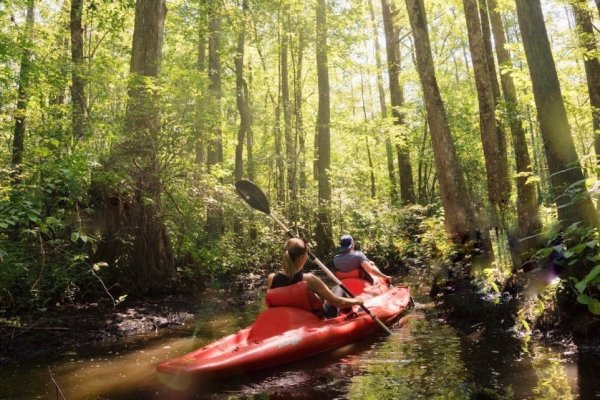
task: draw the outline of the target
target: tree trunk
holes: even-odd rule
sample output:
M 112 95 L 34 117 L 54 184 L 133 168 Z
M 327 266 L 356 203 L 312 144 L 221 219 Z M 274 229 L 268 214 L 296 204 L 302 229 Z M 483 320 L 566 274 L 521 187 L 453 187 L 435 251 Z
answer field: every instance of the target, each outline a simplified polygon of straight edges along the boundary
M 316 56 L 318 80 L 318 104 L 317 129 L 318 157 L 317 161 L 318 169 L 318 211 L 316 232 L 317 252 L 322 256 L 329 255 L 333 249 L 332 236 L 332 230 L 330 222 L 331 194 L 331 189 L 329 173 L 331 156 L 330 141 L 330 91 L 328 69 L 327 30 L 327 5 L 326 0 L 317 0 L 316 13 Z
M 207 166 L 209 170 L 223 162 L 223 150 L 221 121 L 222 117 L 221 105 L 222 99 L 221 67 L 220 60 L 220 38 L 221 22 L 220 7 L 216 1 L 211 12 L 209 27 L 209 67 L 208 72 L 209 80 L 208 95 L 210 98 L 210 103 L 209 107 L 211 118 L 210 137 L 208 141 L 207 156 Z M 214 201 L 209 203 L 207 207 L 207 215 L 206 232 L 209 238 L 214 239 L 222 235 L 224 231 L 223 218 L 223 209 L 221 203 L 222 197 L 218 189 L 213 192 Z
M 494 209 L 498 208 L 502 209 L 507 206 L 509 199 L 508 161 L 507 160 L 505 139 L 501 131 L 497 129 L 495 113 L 495 103 L 493 90 L 490 77 L 490 70 L 488 66 L 479 16 L 477 0 L 463 0 L 464 11 L 466 17 L 470 51 L 473 62 L 473 68 L 479 103 L 480 127 L 486 167 L 489 199 Z
M 418 73 L 422 85 L 429 126 L 432 140 L 432 144 L 440 188 L 442 203 L 445 213 L 445 222 L 447 231 L 454 240 L 460 240 L 468 237 L 474 225 L 473 216 L 473 211 L 466 187 L 459 160 L 453 142 L 444 106 L 436 79 L 423 0 L 406 0 L 406 4 L 414 39 Z
M 206 142 L 205 138 L 206 124 L 205 122 L 207 110 L 207 96 L 203 96 L 196 101 L 196 114 L 194 130 L 195 136 L 195 163 L 200 169 L 206 162 Z M 198 11 L 198 37 L 197 56 L 196 69 L 202 74 L 206 73 L 207 64 L 206 60 L 207 56 L 207 40 L 208 22 L 206 17 L 207 9 L 203 4 L 199 4 Z
M 71 0 L 70 19 L 71 45 L 72 73 L 71 95 L 72 99 L 72 118 L 73 140 L 82 140 L 85 133 L 85 126 L 87 103 L 85 92 L 85 81 L 83 74 L 84 58 L 82 16 L 84 0 Z
M 144 294 L 165 287 L 165 281 L 174 275 L 172 251 L 162 218 L 162 208 L 161 195 L 163 191 L 158 158 L 158 137 L 160 129 L 160 108 L 157 95 L 149 82 L 159 75 L 160 69 L 166 7 L 165 0 L 148 1 L 137 0 L 136 7 L 130 72 L 131 76 L 125 122 L 126 133 L 130 134 L 122 150 L 126 160 L 136 160 L 132 168 L 132 174 L 135 180 L 133 204 L 131 208 L 131 223 L 134 234 L 131 262 L 135 289 Z
M 528 149 L 526 136 L 521 117 L 517 107 L 518 103 L 515 86 L 511 74 L 507 73 L 500 73 L 501 82 L 512 139 L 515 158 L 517 176 L 516 180 L 517 194 L 517 214 L 520 238 L 528 238 L 539 232 L 542 226 L 540 218 L 535 184 L 527 182 L 528 177 L 532 175 L 532 167 Z M 496 0 L 488 0 L 492 30 L 494 37 L 497 56 L 500 69 L 512 67 L 511 57 L 505 47 L 506 43 L 504 29 L 501 16 L 497 9 Z M 522 245 L 524 249 L 534 247 L 537 241 L 529 240 Z
M 24 31 L 20 40 L 22 51 L 18 83 L 17 101 L 15 113 L 15 121 L 12 150 L 12 180 L 13 184 L 18 184 L 21 180 L 21 165 L 23 161 L 24 143 L 26 124 L 26 112 L 29 95 L 28 93 L 30 80 L 32 49 L 31 51 L 34 22 L 34 18 L 35 4 L 34 0 L 28 0 L 25 26 Z
M 572 5 L 575 17 L 580 47 L 585 51 L 584 56 L 584 65 L 587 81 L 588 90 L 592 112 L 592 122 L 594 134 L 594 146 L 596 157 L 596 166 L 600 166 L 600 62 L 597 56 L 598 50 L 591 13 L 586 1 L 582 0 L 574 0 Z
M 302 105 L 303 101 L 302 96 L 302 82 L 303 62 L 305 42 L 304 37 L 300 32 L 298 42 L 298 53 L 296 59 L 296 68 L 294 82 L 294 93 L 295 127 L 298 144 L 298 167 L 299 187 L 302 192 L 306 190 L 308 185 L 306 173 L 306 167 L 305 163 L 306 155 L 306 135 L 304 130 L 303 121 Z
M 379 41 L 379 33 L 377 27 L 377 22 L 374 10 L 373 0 L 368 0 L 368 2 L 373 39 L 375 51 L 377 85 L 380 107 L 382 117 L 387 117 L 387 109 L 386 105 L 385 94 L 382 75 L 383 67 L 381 57 L 381 51 Z
M 297 197 L 297 167 L 296 146 L 292 130 L 292 114 L 290 98 L 288 57 L 290 40 L 290 34 L 288 31 L 291 27 L 289 3 L 286 3 L 282 11 L 281 59 L 280 58 L 281 72 L 281 99 L 284 122 L 284 133 L 286 154 L 287 180 L 288 215 L 291 222 L 295 224 L 297 220 L 295 200 Z
M 392 115 L 394 119 L 394 125 L 400 127 L 404 125 L 404 116 L 401 109 L 404 105 L 403 93 L 399 82 L 400 62 L 400 56 L 397 31 L 394 25 L 393 17 L 394 11 L 388 0 L 381 0 L 386 42 L 388 73 L 390 92 L 392 111 Z M 396 144 L 396 148 L 400 180 L 400 196 L 402 203 L 412 204 L 415 200 L 414 191 L 414 183 L 412 175 L 412 170 L 410 162 L 410 153 L 407 145 L 403 143 L 402 145 Z M 401 133 L 401 138 L 404 143 L 405 139 L 405 135 Z
M 362 102 L 363 116 L 365 124 L 365 141 L 367 153 L 369 168 L 370 186 L 371 198 L 376 199 L 376 184 L 374 170 L 373 162 L 369 142 L 369 138 L 367 126 L 368 120 L 367 113 L 367 109 L 365 97 L 364 83 L 363 72 L 361 68 L 361 98 Z
M 237 47 L 234 59 L 236 79 L 236 103 L 240 119 L 240 124 L 238 128 L 237 143 L 235 153 L 235 169 L 234 173 L 235 179 L 237 182 L 243 178 L 244 166 L 243 158 L 244 148 L 244 143 L 250 127 L 250 117 L 247 93 L 248 89 L 244 79 L 244 58 L 246 34 L 246 16 L 248 5 L 248 0 L 243 0 L 242 7 L 242 25 L 238 34 L 237 43 Z
M 553 57 L 539 0 L 517 0 L 517 13 L 531 78 L 542 138 L 551 178 L 552 189 L 557 205 L 558 218 L 563 229 L 575 222 L 582 222 L 583 226 L 592 227 L 598 226 L 598 218 L 591 200 L 587 194 L 583 175 L 569 126 Z

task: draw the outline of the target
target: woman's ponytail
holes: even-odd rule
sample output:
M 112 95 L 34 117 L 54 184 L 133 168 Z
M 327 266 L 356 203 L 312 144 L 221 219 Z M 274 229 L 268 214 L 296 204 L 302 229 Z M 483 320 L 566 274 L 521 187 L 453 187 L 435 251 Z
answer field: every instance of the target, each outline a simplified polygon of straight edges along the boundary
M 305 254 L 308 250 L 306 243 L 302 239 L 296 238 L 290 238 L 286 243 L 284 248 L 285 250 L 283 255 L 282 264 L 282 269 L 284 273 L 288 278 L 292 278 L 296 272 L 296 260 L 301 256 Z

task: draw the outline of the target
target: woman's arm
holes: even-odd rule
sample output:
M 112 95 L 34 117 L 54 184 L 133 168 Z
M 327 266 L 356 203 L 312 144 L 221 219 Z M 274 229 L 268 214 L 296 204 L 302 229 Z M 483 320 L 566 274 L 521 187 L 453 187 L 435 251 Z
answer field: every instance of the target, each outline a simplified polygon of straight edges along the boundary
M 310 273 L 303 274 L 303 278 L 307 283 L 309 289 L 315 293 L 322 299 L 337 307 L 347 307 L 355 305 L 359 305 L 363 304 L 363 300 L 360 298 L 347 298 L 338 296 L 332 292 L 322 280 L 316 276 Z

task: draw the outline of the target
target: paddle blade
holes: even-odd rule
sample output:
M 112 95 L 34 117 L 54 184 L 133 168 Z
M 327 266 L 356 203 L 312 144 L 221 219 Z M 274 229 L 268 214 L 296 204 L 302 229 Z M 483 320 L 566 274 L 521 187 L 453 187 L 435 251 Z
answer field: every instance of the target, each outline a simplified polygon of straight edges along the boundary
M 270 210 L 269 203 L 266 196 L 258 186 L 252 182 L 247 180 L 241 180 L 235 183 L 236 190 L 242 199 L 249 205 L 253 208 L 266 214 L 270 215 Z

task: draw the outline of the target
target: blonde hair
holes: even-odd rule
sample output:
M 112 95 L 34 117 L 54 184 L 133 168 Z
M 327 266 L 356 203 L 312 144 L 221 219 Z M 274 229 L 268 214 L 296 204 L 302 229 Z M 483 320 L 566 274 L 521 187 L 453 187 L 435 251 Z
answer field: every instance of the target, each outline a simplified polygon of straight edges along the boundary
M 308 248 L 304 240 L 297 238 L 292 238 L 287 240 L 284 247 L 284 251 L 282 263 L 282 269 L 285 275 L 291 279 L 295 275 L 297 267 L 296 266 L 296 262 L 300 257 L 304 255 L 308 252 Z

